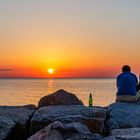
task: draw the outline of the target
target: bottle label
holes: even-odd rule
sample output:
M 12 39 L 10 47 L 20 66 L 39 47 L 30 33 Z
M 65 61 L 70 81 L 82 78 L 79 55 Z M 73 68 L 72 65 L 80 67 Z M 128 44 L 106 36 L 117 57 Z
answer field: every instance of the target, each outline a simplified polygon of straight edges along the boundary
M 92 98 L 89 98 L 89 106 L 92 106 Z

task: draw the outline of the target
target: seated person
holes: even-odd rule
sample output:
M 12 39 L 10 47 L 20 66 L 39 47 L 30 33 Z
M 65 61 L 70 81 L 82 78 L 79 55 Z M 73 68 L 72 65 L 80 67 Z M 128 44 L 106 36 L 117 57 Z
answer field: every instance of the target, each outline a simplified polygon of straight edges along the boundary
M 138 80 L 135 74 L 131 73 L 131 69 L 130 66 L 126 65 L 122 67 L 122 73 L 117 76 L 117 90 L 116 101 L 120 101 L 133 102 L 137 101 L 140 97 L 140 96 L 139 92 L 138 92 L 140 88 L 140 84 L 138 84 Z

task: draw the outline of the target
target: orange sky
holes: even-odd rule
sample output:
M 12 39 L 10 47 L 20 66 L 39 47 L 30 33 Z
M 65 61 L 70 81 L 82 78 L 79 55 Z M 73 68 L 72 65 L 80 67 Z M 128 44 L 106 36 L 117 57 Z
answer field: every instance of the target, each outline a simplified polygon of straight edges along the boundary
M 21 1 L 17 0 L 0 1 L 0 10 L 1 8 L 0 16 L 1 20 L 0 25 L 0 77 L 67 77 L 115 77 L 121 70 L 122 65 L 127 64 L 132 66 L 132 71 L 138 74 L 140 70 L 139 60 L 140 44 L 139 35 L 140 37 L 140 18 L 139 1 L 135 1 L 131 2 L 128 0 L 125 3 L 120 0 L 116 1 L 108 0 L 105 1 L 91 0 L 86 1 L 82 0 L 71 0 L 66 2 L 65 0 L 41 1 L 34 0 L 29 2 L 28 0 Z M 49 67 L 54 68 L 54 73 L 50 75 L 47 71 Z

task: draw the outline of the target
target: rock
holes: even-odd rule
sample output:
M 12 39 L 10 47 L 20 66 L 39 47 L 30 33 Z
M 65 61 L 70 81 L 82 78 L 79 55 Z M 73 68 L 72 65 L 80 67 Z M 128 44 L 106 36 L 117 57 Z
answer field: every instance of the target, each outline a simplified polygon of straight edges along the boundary
M 39 108 L 44 106 L 55 105 L 83 105 L 82 101 L 81 101 L 73 94 L 68 92 L 61 89 L 59 90 L 54 93 L 48 95 L 41 98 L 38 104 L 38 106 Z
M 115 136 L 109 136 L 107 137 L 102 138 L 99 140 L 117 140 Z
M 73 123 L 65 124 L 59 121 L 55 121 L 57 122 L 52 123 L 32 136 L 27 140 L 98 140 L 102 137 L 100 135 L 96 134 L 90 133 L 88 127 L 78 122 L 77 123 Z
M 111 130 L 111 135 L 116 137 L 117 140 L 119 139 L 120 140 L 140 140 L 140 128 L 130 128 L 126 129 L 117 129 Z
M 8 118 L 12 120 L 16 123 L 16 126 L 14 132 L 15 136 L 12 136 L 16 138 L 12 138 L 16 140 L 18 139 L 22 140 L 26 139 L 27 135 L 29 135 L 28 132 L 29 134 L 30 120 L 36 110 L 34 106 L 32 105 L 27 105 L 25 106 L 0 106 L 0 116 L 3 116 Z
M 6 117 L 2 116 L 0 116 L 0 140 L 10 139 L 9 140 L 11 139 L 9 138 L 11 138 L 15 128 L 16 124 L 14 121 Z
M 140 140 L 140 128 L 129 128 L 127 129 L 115 129 L 111 130 L 110 136 L 108 137 L 103 138 L 100 140 Z
M 81 122 L 87 126 L 88 126 L 91 132 L 98 133 L 102 133 L 104 126 L 104 122 L 106 118 L 106 109 L 105 109 L 102 107 L 88 107 L 80 105 L 68 105 L 70 106 L 65 105 L 63 105 L 58 106 L 52 106 L 39 108 L 35 113 L 31 121 L 31 132 L 32 134 L 42 129 L 46 126 L 53 122 L 58 121 L 60 121 L 67 124 L 68 123 L 77 122 Z
M 64 140 L 64 139 L 60 132 L 55 130 L 51 129 L 51 126 L 47 126 L 49 127 L 46 127 L 43 129 L 39 131 L 35 134 L 29 138 L 27 139 L 30 140 Z
M 131 103 L 122 102 L 118 102 L 118 103 L 111 104 L 108 108 L 107 110 L 108 114 L 107 123 L 107 129 L 110 130 L 114 129 L 129 128 L 140 127 L 140 106 L 139 104 Z
M 83 134 L 72 134 L 71 137 L 66 139 L 67 140 L 101 140 L 102 135 L 101 137 L 99 134 L 89 133 L 85 133 Z
M 26 108 L 35 109 L 36 110 L 37 109 L 36 105 L 32 104 L 27 104 L 29 105 L 23 105 L 22 107 Z

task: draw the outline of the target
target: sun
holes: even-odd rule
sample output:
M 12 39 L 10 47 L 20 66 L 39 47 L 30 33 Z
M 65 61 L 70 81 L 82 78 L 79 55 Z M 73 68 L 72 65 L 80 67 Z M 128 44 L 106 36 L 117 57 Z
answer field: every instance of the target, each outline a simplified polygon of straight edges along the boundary
M 54 73 L 54 69 L 52 68 L 48 68 L 48 73 L 50 74 Z

